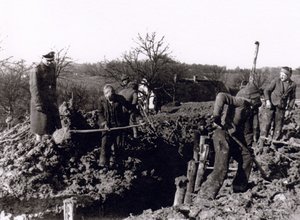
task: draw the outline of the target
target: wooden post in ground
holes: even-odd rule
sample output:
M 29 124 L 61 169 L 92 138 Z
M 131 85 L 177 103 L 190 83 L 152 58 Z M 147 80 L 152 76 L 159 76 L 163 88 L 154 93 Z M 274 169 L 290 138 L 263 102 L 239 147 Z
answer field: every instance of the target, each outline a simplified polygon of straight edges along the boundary
M 188 181 L 186 176 L 180 176 L 175 179 L 176 191 L 175 195 L 174 200 L 173 206 L 177 206 L 178 205 L 183 204 L 186 191 Z
M 194 191 L 198 191 L 200 188 L 201 183 L 203 179 L 203 177 L 206 167 L 206 161 L 208 156 L 209 150 L 209 145 L 207 144 L 205 144 L 205 140 L 209 137 L 205 136 L 200 136 L 199 149 L 200 147 L 199 154 L 199 161 L 198 168 L 196 176 L 195 185 Z
M 194 191 L 195 182 L 197 170 L 197 168 L 195 160 L 190 160 L 188 164 L 187 177 L 188 181 L 186 195 L 185 193 L 184 203 L 186 204 L 190 204 L 192 201 L 192 195 Z
M 75 216 L 76 206 L 75 208 L 76 200 L 72 197 L 67 199 L 66 198 L 63 202 L 64 212 L 64 220 L 75 220 Z
M 194 132 L 194 138 L 193 153 L 193 158 L 195 161 L 199 161 L 199 148 L 200 132 L 196 130 Z

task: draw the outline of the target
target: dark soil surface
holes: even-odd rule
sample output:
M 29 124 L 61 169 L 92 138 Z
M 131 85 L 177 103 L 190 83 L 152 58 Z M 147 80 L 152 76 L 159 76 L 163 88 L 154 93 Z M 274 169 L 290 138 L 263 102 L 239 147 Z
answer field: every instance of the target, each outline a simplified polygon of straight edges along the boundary
M 73 197 L 76 201 L 76 215 L 85 219 L 119 219 L 129 217 L 126 219 L 298 219 L 300 211 L 300 185 L 298 181 L 300 176 L 300 148 L 289 145 L 279 145 L 277 150 L 257 154 L 257 160 L 261 161 L 264 168 L 268 168 L 272 175 L 272 182 L 264 181 L 255 166 L 250 178 L 251 187 L 246 193 L 232 193 L 231 184 L 235 172 L 230 172 L 216 200 L 210 201 L 203 200 L 194 193 L 192 205 L 172 206 L 176 189 L 174 182 L 176 177 L 186 175 L 187 163 L 192 157 L 194 131 L 200 131 L 209 135 L 213 130 L 211 117 L 213 102 L 204 102 L 200 103 L 186 103 L 180 106 L 164 106 L 161 113 L 148 117 L 151 123 L 139 128 L 139 137 L 135 139 L 128 135 L 117 167 L 105 171 L 98 166 L 100 133 L 82 134 L 73 134 L 61 144 L 57 144 L 50 138 L 46 138 L 40 143 L 35 143 L 33 135 L 29 132 L 29 120 L 10 129 L 0 133 L 0 204 L 1 218 L 12 216 L 25 216 L 29 219 L 63 219 L 63 200 Z M 72 129 L 93 129 L 97 127 L 95 114 L 71 111 L 64 119 L 65 124 Z M 299 140 L 299 128 L 300 110 L 296 109 L 294 115 L 287 122 L 284 130 L 286 139 L 296 142 Z

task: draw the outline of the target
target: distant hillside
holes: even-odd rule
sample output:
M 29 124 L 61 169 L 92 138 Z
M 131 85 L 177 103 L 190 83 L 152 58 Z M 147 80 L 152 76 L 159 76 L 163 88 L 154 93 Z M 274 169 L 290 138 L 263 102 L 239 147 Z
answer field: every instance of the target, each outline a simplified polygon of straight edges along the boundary
M 108 83 L 112 84 L 116 86 L 120 86 L 116 82 L 110 79 L 105 78 L 101 76 L 89 76 L 88 74 L 80 73 L 64 73 L 63 75 L 59 76 L 58 81 L 59 82 L 66 83 L 70 83 L 79 84 L 87 86 L 87 88 L 92 89 L 102 89 L 104 85 Z

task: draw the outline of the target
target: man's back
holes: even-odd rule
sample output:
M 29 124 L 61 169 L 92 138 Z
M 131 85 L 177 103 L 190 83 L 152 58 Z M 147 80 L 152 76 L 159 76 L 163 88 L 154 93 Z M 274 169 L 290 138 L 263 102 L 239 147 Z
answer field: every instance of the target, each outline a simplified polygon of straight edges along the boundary
M 136 105 L 138 100 L 138 94 L 137 85 L 134 83 L 132 82 L 127 85 L 129 86 L 127 86 L 121 90 L 120 89 L 119 95 L 121 95 L 129 102 L 134 105 Z

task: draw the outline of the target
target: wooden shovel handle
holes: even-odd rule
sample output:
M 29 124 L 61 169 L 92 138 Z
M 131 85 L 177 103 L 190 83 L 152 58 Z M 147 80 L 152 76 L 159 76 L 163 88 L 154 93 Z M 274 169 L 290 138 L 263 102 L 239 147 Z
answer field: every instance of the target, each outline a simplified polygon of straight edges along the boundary
M 147 123 L 140 123 L 142 124 L 132 125 L 120 127 L 114 127 L 109 129 L 105 128 L 101 129 L 95 129 L 79 130 L 70 130 L 71 133 L 91 133 L 95 132 L 108 131 L 118 130 L 127 129 L 135 127 L 139 127 L 144 125 Z

